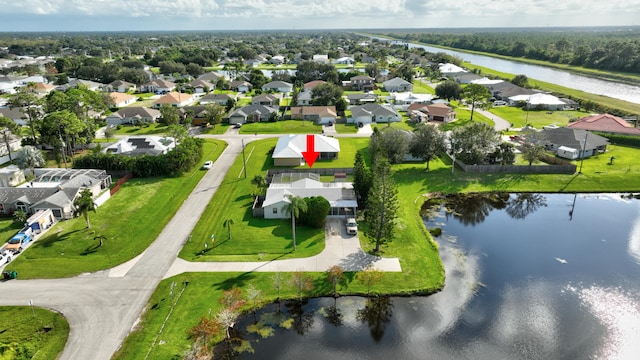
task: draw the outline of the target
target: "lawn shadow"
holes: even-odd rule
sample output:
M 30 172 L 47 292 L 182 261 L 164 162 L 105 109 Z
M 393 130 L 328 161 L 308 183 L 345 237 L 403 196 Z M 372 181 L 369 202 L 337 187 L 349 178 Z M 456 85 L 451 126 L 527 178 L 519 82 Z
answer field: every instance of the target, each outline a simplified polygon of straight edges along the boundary
M 231 277 L 220 282 L 212 284 L 214 288 L 220 290 L 229 290 L 235 286 L 239 288 L 243 288 L 248 285 L 250 281 L 256 277 L 253 272 L 246 272 L 235 277 Z
M 85 249 L 85 251 L 81 252 L 80 255 L 84 256 L 92 254 L 97 252 L 100 247 L 100 245 L 99 243 L 90 246 Z
M 54 246 L 55 244 L 66 240 L 73 234 L 80 231 L 84 230 L 86 229 L 80 230 L 75 230 L 62 233 L 63 232 L 57 232 L 43 238 L 40 238 L 31 246 L 35 247 L 39 247 L 48 248 Z
M 580 175 L 579 173 L 575 173 L 571 178 L 564 186 L 559 189 L 560 192 L 564 192 L 575 179 Z
M 361 271 L 373 265 L 380 258 L 374 255 L 368 254 L 362 251 L 358 251 L 360 252 L 350 254 L 345 258 L 340 261 L 340 265 L 344 270 L 349 271 Z

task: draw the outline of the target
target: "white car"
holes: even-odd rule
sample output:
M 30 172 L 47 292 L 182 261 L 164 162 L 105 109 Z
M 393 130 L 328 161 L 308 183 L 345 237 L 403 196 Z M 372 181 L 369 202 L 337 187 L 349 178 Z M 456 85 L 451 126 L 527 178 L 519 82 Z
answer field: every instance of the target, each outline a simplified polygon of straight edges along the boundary
M 347 234 L 352 235 L 356 235 L 357 233 L 357 224 L 355 218 L 348 218 L 346 221 L 346 228 Z
M 6 251 L 6 250 L 1 253 L 0 254 L 0 265 L 3 265 L 10 262 L 12 259 L 13 254 L 9 251 Z
M 212 168 L 213 164 L 213 162 L 211 161 L 206 161 L 203 166 L 203 169 L 208 170 Z

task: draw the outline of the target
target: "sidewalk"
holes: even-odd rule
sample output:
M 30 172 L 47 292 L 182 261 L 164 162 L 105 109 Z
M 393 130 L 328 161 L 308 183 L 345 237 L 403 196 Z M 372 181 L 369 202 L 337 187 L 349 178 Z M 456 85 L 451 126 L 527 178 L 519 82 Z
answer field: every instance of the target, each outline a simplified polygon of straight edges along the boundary
M 292 272 L 296 271 L 313 272 L 323 272 L 335 265 L 339 265 L 346 271 L 360 271 L 370 266 L 385 272 L 402 272 L 398 258 L 383 258 L 365 253 L 362 249 L 357 236 L 348 236 L 340 219 L 327 219 L 327 224 L 325 230 L 325 249 L 319 254 L 313 257 L 256 262 L 189 262 L 180 258 L 176 259 L 163 278 L 165 279 L 186 272 Z

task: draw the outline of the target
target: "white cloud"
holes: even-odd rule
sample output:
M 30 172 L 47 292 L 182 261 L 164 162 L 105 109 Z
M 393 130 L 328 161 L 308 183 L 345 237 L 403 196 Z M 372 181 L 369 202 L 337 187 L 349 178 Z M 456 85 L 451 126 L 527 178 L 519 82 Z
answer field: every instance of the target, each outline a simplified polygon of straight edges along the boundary
M 199 27 L 203 29 L 212 29 L 213 23 L 222 26 L 233 24 L 235 28 L 289 28 L 292 23 L 299 28 L 343 28 L 366 27 L 372 28 L 391 27 L 420 27 L 531 26 L 564 25 L 616 25 L 633 24 L 640 15 L 640 0 L 614 0 L 606 1 L 584 0 L 544 0 L 524 1 L 502 0 L 460 0 L 456 2 L 437 0 L 186 0 L 20 0 L 0 0 L 0 30 L 5 30 L 1 23 L 18 18 L 24 19 L 25 30 L 29 30 L 29 16 L 38 16 L 40 21 L 46 15 L 63 17 L 68 20 L 57 27 L 72 26 L 74 18 L 80 21 L 84 17 L 94 17 L 98 23 L 106 18 L 120 18 L 123 25 L 135 30 L 135 22 L 127 22 L 127 18 L 161 18 L 167 20 L 192 19 L 188 22 L 173 24 L 172 29 Z M 167 27 L 159 21 L 156 26 L 159 30 Z

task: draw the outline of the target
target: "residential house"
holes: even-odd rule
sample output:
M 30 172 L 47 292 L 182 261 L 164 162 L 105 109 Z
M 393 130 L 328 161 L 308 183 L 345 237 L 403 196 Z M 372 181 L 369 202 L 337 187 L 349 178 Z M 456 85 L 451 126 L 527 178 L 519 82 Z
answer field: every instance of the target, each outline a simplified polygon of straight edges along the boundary
M 455 120 L 456 113 L 447 105 L 442 103 L 430 104 L 419 104 L 417 103 L 410 106 L 408 110 L 413 121 L 417 122 L 440 122 L 447 123 Z
M 305 162 L 302 152 L 307 151 L 307 134 L 301 134 L 293 135 L 291 134 L 279 137 L 272 155 L 275 166 L 302 166 Z M 313 135 L 314 139 L 314 150 L 320 153 L 318 160 L 328 160 L 337 159 L 340 151 L 340 145 L 338 139 L 321 135 Z
M 229 100 L 234 101 L 234 103 L 237 99 L 235 94 L 208 94 L 199 99 L 199 103 L 200 105 L 204 105 L 212 103 L 214 103 L 225 107 Z
M 276 107 L 261 105 L 248 105 L 243 107 L 232 112 L 229 118 L 229 124 L 235 124 L 239 123 L 241 124 L 249 122 L 260 122 L 269 121 L 273 116 L 277 115 L 278 110 Z
M 317 86 L 322 84 L 326 84 L 326 82 L 322 80 L 315 80 L 308 82 L 303 85 L 304 90 L 311 90 Z
M 136 85 L 122 80 L 116 80 L 105 86 L 106 91 L 110 92 L 114 92 L 125 93 L 136 90 Z
M 23 171 L 16 165 L 11 165 L 0 168 L 0 187 L 14 187 L 26 181 L 25 176 Z
M 124 107 L 134 103 L 137 101 L 137 97 L 126 93 L 116 92 L 111 92 L 113 93 L 109 93 L 109 97 L 113 102 L 114 106 L 120 108 L 120 107 Z
M 566 127 L 561 127 L 554 129 L 544 129 L 536 136 L 537 142 L 543 144 L 547 150 L 554 151 L 557 156 L 570 159 L 583 159 L 600 153 L 604 153 L 608 144 L 608 139 L 581 129 L 574 129 Z
M 280 94 L 261 94 L 259 95 L 255 96 L 252 98 L 251 105 L 256 105 L 279 106 L 282 95 Z
M 377 102 L 378 98 L 378 96 L 374 93 L 349 93 L 351 94 L 347 94 L 347 100 L 350 105 L 359 105 L 367 103 L 373 103 Z
M 291 201 L 290 196 L 308 197 L 321 196 L 329 202 L 330 206 L 330 210 L 328 216 L 335 217 L 351 217 L 355 215 L 358 206 L 352 183 L 344 182 L 324 183 L 310 176 L 290 182 L 281 182 L 283 183 L 271 182 L 267 190 L 262 206 L 265 219 L 286 219 L 291 217 L 291 213 L 286 210 Z
M 539 93 L 528 95 L 518 95 L 509 97 L 509 104 L 513 105 L 524 102 L 526 103 L 525 107 L 529 109 L 552 110 L 563 110 L 567 104 L 555 96 L 549 94 Z
M 199 105 L 195 106 L 186 106 L 179 109 L 179 115 L 185 119 L 191 118 L 191 124 L 194 126 L 200 126 L 208 124 L 206 107 L 203 105 Z
M 176 84 L 170 81 L 165 80 L 161 79 L 155 79 L 144 84 L 140 86 L 140 90 L 143 91 L 157 93 L 167 93 L 172 91 L 176 89 Z
M 111 183 L 111 178 L 104 170 L 82 169 L 35 169 L 35 179 L 18 187 L 0 187 L 0 213 L 11 214 L 18 209 L 30 214 L 34 214 L 41 210 L 44 211 L 51 210 L 55 219 L 70 219 L 76 215 L 73 203 L 83 189 L 90 189 L 95 199 L 104 191 L 108 189 Z
M 270 60 L 268 62 L 272 64 L 281 65 L 285 63 L 286 61 L 285 57 L 281 55 L 274 55 L 276 56 L 272 56 Z
M 0 116 L 6 117 L 11 119 L 17 124 L 22 126 L 27 125 L 27 121 L 28 117 L 25 113 L 26 108 L 17 108 L 5 107 L 0 109 Z
M 468 71 L 456 65 L 449 63 L 441 63 L 438 65 L 440 73 L 444 76 L 452 76 L 450 75 L 466 72 Z
M 511 83 L 511 82 L 502 81 L 497 83 L 491 84 L 481 84 L 486 87 L 495 99 L 504 101 L 509 102 L 509 98 L 514 96 L 521 95 L 531 95 L 537 93 L 533 90 L 524 88 Z
M 291 119 L 300 120 L 307 120 L 312 121 L 318 124 L 327 125 L 333 125 L 336 121 L 337 114 L 335 106 L 302 106 L 300 107 L 291 107 Z
M 105 120 L 108 125 L 134 124 L 149 123 L 155 123 L 157 119 L 159 119 L 161 115 L 160 111 L 155 109 L 144 107 L 125 107 L 109 115 Z
M 269 91 L 280 92 L 286 94 L 288 94 L 292 92 L 293 88 L 293 84 L 282 81 L 272 81 L 262 86 L 262 90 L 266 92 Z
M 604 114 L 592 115 L 581 118 L 574 122 L 569 123 L 568 128 L 574 129 L 578 129 L 601 132 L 605 133 L 620 134 L 640 136 L 640 128 L 636 128 L 622 118 L 606 113 Z
M 35 83 L 35 84 L 32 89 L 33 92 L 39 95 L 43 96 L 48 94 L 52 91 L 55 90 L 56 86 L 49 84 L 41 82 L 39 83 Z
M 91 81 L 79 79 L 74 79 L 66 84 L 60 85 L 55 88 L 55 90 L 64 92 L 71 88 L 75 88 L 79 86 L 85 87 L 89 90 L 94 91 L 99 91 L 106 85 Z
M 352 57 L 344 56 L 346 57 L 341 57 L 337 59 L 332 60 L 331 63 L 333 64 L 352 65 L 356 62 L 355 61 Z
M 247 81 L 235 80 L 230 83 L 230 89 L 241 93 L 246 93 L 250 92 L 253 88 L 253 85 Z
M 184 88 L 188 88 L 193 89 L 194 94 L 203 94 L 215 90 L 215 85 L 210 82 L 203 80 L 196 79 L 188 83 Z
M 319 63 L 325 64 L 329 64 L 329 58 L 327 54 L 314 54 L 312 57 L 312 61 Z
M 374 90 L 375 86 L 375 79 L 367 75 L 359 75 L 351 78 L 350 81 L 351 89 L 361 91 L 370 91 Z
M 401 92 L 412 91 L 413 87 L 413 85 L 409 82 L 401 78 L 397 77 L 393 78 L 384 82 L 383 83 L 384 88 L 389 92 Z
M 297 94 L 296 103 L 299 106 L 307 106 L 312 104 L 312 90 L 310 89 L 305 89 L 305 90 Z
M 166 94 L 160 98 L 153 102 L 152 107 L 158 109 L 160 109 L 164 104 L 169 105 L 173 107 L 181 107 L 189 105 L 193 103 L 195 99 L 192 95 L 183 93 L 173 92 L 169 92 L 171 93 Z
M 402 120 L 402 116 L 395 110 L 389 106 L 387 106 L 375 103 L 371 103 L 363 105 L 351 107 L 352 116 L 346 120 L 349 123 L 355 123 L 362 127 L 363 124 L 378 123 L 399 122 Z
M 226 77 L 222 74 L 215 72 L 208 72 L 198 76 L 197 80 L 201 80 L 206 81 L 213 84 L 216 84 L 218 80 L 223 79 Z
M 474 82 L 475 81 L 483 79 L 482 77 L 476 74 L 469 72 L 462 72 L 458 73 L 450 74 L 449 77 L 451 78 L 455 81 L 461 84 L 469 84 Z
M 395 105 L 409 105 L 414 103 L 418 103 L 427 104 L 433 99 L 433 94 L 415 94 L 411 92 L 399 92 L 397 93 L 392 93 L 389 98 L 392 100 Z
M 105 148 L 104 152 L 126 156 L 130 156 L 151 155 L 156 156 L 161 154 L 165 154 L 175 147 L 175 139 L 171 137 L 155 136 L 147 136 L 137 135 L 119 139 L 117 142 Z

